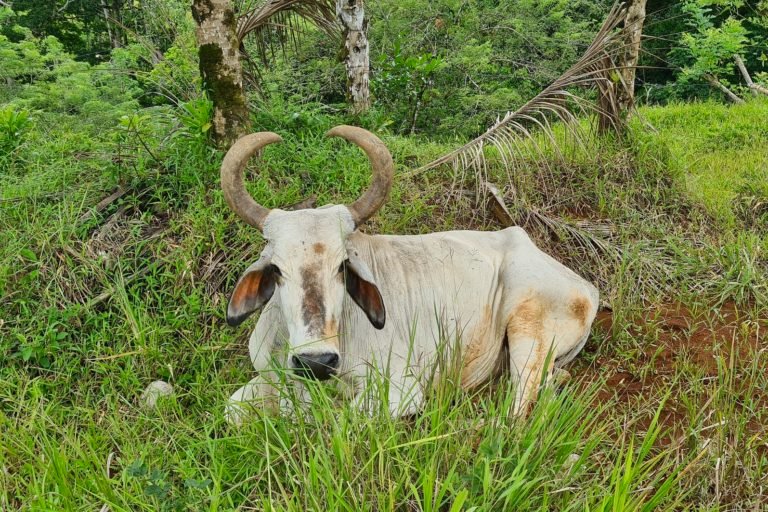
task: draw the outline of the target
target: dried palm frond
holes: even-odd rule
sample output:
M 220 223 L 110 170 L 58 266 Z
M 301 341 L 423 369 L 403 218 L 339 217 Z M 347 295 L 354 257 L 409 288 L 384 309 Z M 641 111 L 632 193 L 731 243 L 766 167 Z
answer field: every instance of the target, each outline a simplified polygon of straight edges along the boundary
M 611 285 L 611 277 L 625 264 L 631 261 L 637 270 L 641 294 L 663 295 L 671 291 L 665 276 L 669 275 L 671 263 L 659 253 L 659 248 L 650 243 L 630 245 L 619 240 L 617 226 L 610 222 L 599 222 L 588 220 L 574 221 L 560 218 L 528 203 L 518 196 L 514 188 L 510 188 L 506 194 L 514 205 L 512 210 L 508 209 L 506 199 L 496 186 L 488 182 L 482 182 L 482 188 L 488 200 L 487 206 L 494 218 L 506 227 L 517 225 L 526 228 L 529 232 L 549 254 L 557 256 L 581 275 L 589 279 L 603 291 L 602 300 L 605 305 L 610 305 L 615 296 L 615 291 Z
M 253 58 L 245 49 L 244 42 L 247 37 L 254 42 L 262 64 L 269 62 L 269 57 L 274 54 L 275 45 L 283 49 L 288 42 L 292 42 L 295 46 L 303 29 L 300 20 L 305 20 L 319 28 L 332 37 L 339 37 L 340 31 L 336 18 L 335 0 L 240 0 L 237 10 L 238 14 L 237 33 L 241 48 L 241 52 L 253 70 L 257 71 Z
M 578 119 L 581 114 L 597 114 L 600 129 L 620 132 L 622 123 L 618 101 L 617 89 L 625 87 L 615 63 L 623 48 L 624 42 L 620 31 L 616 30 L 625 20 L 625 8 L 617 3 L 611 10 L 592 42 L 579 61 L 533 98 L 516 110 L 509 112 L 481 135 L 459 148 L 413 171 L 417 173 L 446 164 L 452 164 L 462 172 L 472 168 L 478 173 L 479 183 L 485 176 L 485 145 L 491 145 L 497 148 L 503 164 L 510 169 L 521 157 L 520 142 L 526 142 L 538 150 L 536 134 L 541 132 L 553 151 L 559 154 L 560 148 L 553 131 L 553 122 L 559 122 L 566 127 L 577 143 L 584 146 L 583 137 Z M 598 89 L 597 99 L 593 100 L 573 93 L 576 88 Z
M 617 3 L 613 7 L 591 43 L 579 60 L 551 84 L 519 108 L 506 114 L 481 135 L 453 151 L 409 173 L 416 174 L 448 163 L 454 167 L 454 186 L 465 181 L 466 173 L 474 174 L 476 198 L 491 197 L 490 212 L 504 225 L 519 225 L 528 229 L 538 242 L 560 256 L 606 289 L 613 273 L 630 259 L 644 277 L 642 290 L 656 293 L 665 289 L 665 266 L 652 247 L 648 253 L 636 254 L 634 248 L 621 243 L 616 237 L 611 224 L 561 218 L 555 213 L 563 198 L 573 196 L 579 179 L 569 180 L 566 172 L 554 170 L 553 162 L 563 159 L 566 150 L 587 151 L 598 133 L 612 132 L 621 134 L 626 121 L 618 101 L 626 90 L 619 67 L 626 45 L 626 38 L 621 29 L 626 17 L 625 5 Z M 495 148 L 493 155 L 507 171 L 509 181 L 502 187 L 506 194 L 488 183 L 487 147 Z M 523 182 L 530 179 L 538 183 L 535 201 L 525 196 Z M 598 123 L 580 123 L 583 118 L 595 117 Z M 511 209 L 505 207 L 505 194 L 510 201 Z

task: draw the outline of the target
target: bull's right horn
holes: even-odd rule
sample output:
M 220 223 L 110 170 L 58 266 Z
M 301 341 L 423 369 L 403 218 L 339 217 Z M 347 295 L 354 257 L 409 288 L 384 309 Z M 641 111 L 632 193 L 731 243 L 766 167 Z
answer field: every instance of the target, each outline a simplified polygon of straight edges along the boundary
M 372 165 L 373 175 L 371 184 L 361 197 L 348 206 L 357 227 L 377 212 L 384 204 L 391 189 L 394 171 L 393 161 L 390 152 L 379 138 L 362 128 L 345 125 L 335 127 L 327 132 L 325 136 L 339 136 L 355 144 L 364 150 Z
M 221 185 L 226 202 L 235 213 L 250 225 L 262 230 L 266 217 L 271 211 L 255 201 L 246 190 L 243 180 L 244 170 L 249 158 L 265 146 L 283 140 L 280 136 L 271 132 L 260 132 L 241 137 L 229 150 L 223 160 L 221 167 Z

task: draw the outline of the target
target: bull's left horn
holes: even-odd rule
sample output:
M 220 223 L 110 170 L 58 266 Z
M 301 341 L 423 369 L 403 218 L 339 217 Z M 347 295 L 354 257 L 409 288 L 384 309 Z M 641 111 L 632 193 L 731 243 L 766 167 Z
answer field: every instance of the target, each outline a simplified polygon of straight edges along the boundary
M 356 226 L 360 225 L 377 212 L 385 203 L 392 185 L 394 170 L 393 160 L 389 151 L 381 140 L 373 134 L 362 128 L 345 125 L 339 125 L 328 131 L 325 135 L 331 137 L 336 136 L 341 137 L 359 146 L 367 155 L 372 165 L 373 175 L 371 185 L 360 198 L 348 206 Z
M 265 146 L 283 140 L 280 136 L 271 132 L 260 132 L 241 137 L 229 150 L 222 161 L 221 170 L 221 185 L 225 199 L 230 208 L 248 224 L 262 230 L 266 217 L 270 213 L 270 209 L 264 207 L 255 201 L 246 190 L 243 180 L 244 170 L 249 158 Z

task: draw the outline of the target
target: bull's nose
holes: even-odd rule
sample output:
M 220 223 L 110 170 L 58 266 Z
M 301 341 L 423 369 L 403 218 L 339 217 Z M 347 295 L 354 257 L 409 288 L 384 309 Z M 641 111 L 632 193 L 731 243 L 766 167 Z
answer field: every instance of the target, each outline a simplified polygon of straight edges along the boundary
M 300 375 L 321 380 L 326 380 L 337 372 L 339 361 L 339 354 L 330 352 L 329 353 L 311 354 L 299 354 L 292 356 L 292 365 L 295 371 Z

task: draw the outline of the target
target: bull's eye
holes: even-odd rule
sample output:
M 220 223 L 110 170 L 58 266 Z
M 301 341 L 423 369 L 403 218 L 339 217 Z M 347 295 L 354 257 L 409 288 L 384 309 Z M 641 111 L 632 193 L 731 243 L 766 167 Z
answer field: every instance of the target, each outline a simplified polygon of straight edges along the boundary
M 282 277 L 282 273 L 280 269 L 276 265 L 272 264 L 271 263 L 270 268 L 272 273 L 279 277 Z
M 339 267 L 338 272 L 341 274 L 343 274 L 346 268 L 347 263 L 348 265 L 348 260 L 346 260 L 342 262 L 342 263 Z

